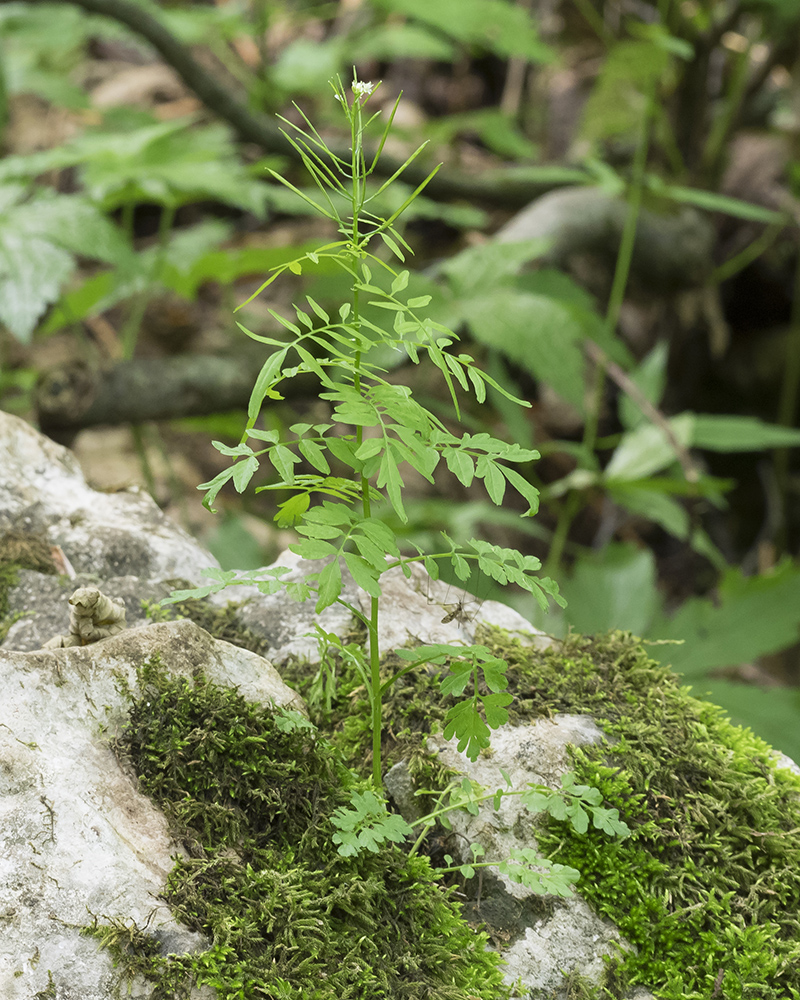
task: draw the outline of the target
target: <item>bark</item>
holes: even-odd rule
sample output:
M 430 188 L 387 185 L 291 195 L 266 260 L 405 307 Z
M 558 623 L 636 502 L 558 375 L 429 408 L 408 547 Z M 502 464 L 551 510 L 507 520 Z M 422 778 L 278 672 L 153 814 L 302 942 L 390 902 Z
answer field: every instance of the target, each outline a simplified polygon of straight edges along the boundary
M 208 356 L 181 356 L 168 358 L 125 361 L 104 369 L 93 369 L 81 362 L 61 366 L 44 374 L 36 390 L 36 406 L 39 425 L 43 432 L 60 437 L 91 426 L 124 424 L 204 415 L 246 408 L 254 384 L 264 360 L 264 353 L 256 357 L 245 354 L 235 358 Z M 297 378 L 286 384 L 286 396 L 302 396 L 311 391 L 311 381 Z

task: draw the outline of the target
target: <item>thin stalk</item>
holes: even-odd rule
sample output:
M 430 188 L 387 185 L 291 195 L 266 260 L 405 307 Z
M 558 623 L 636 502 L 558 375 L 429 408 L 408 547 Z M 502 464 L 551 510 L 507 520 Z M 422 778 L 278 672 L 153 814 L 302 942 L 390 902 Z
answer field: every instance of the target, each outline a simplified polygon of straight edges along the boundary
M 800 253 L 798 253 L 795 270 L 791 322 L 788 335 L 786 363 L 781 387 L 777 417 L 778 424 L 788 427 L 793 426 L 796 418 L 800 388 Z M 782 448 L 774 451 L 774 465 L 783 514 L 782 521 L 783 547 L 786 543 L 786 513 L 788 505 L 788 479 L 789 457 L 788 449 Z
M 581 499 L 579 494 L 573 490 L 568 495 L 565 502 L 561 506 L 556 527 L 542 572 L 544 576 L 554 578 L 560 565 L 571 525 L 581 505 Z
M 655 106 L 655 84 L 649 91 L 634 159 L 628 199 L 628 210 L 624 226 L 605 318 L 606 333 L 612 335 L 616 329 L 629 278 L 643 193 L 645 172 L 649 145 L 650 126 Z M 598 364 L 593 404 L 586 425 L 583 442 L 585 450 L 594 451 L 605 382 L 605 366 Z
M 373 784 L 376 790 L 380 790 L 382 785 L 381 737 L 382 733 L 382 704 L 380 674 L 380 656 L 378 632 L 379 598 L 371 596 L 370 605 L 369 640 L 371 684 L 372 689 L 371 708 L 373 773 L 372 778 Z
M 709 279 L 709 285 L 718 285 L 734 276 L 759 257 L 763 255 L 788 224 L 788 219 L 770 223 L 756 240 L 749 244 L 742 250 L 717 267 L 712 273 Z
M 628 210 L 624 226 L 605 318 L 607 334 L 612 335 L 616 328 L 629 277 L 642 198 L 649 143 L 650 128 L 655 108 L 655 82 L 648 93 L 633 163 L 631 181 L 628 197 Z M 581 505 L 580 494 L 571 492 L 561 510 L 553 541 L 545 566 L 545 575 L 554 576 L 560 564 L 570 527 Z M 583 447 L 586 452 L 593 452 L 596 446 L 599 421 L 606 380 L 606 368 L 604 363 L 598 362 L 595 366 L 594 382 L 584 427 Z
M 127 361 L 133 357 L 142 321 L 148 304 L 152 296 L 153 284 L 159 274 L 165 258 L 169 236 L 175 217 L 176 210 L 175 206 L 164 206 L 162 210 L 159 223 L 157 250 L 150 273 L 150 280 L 147 287 L 141 291 L 135 300 L 130 313 L 121 332 L 121 338 L 123 357 Z
M 147 453 L 147 448 L 145 439 L 143 426 L 140 424 L 134 424 L 130 426 L 135 450 L 137 454 L 144 479 L 146 488 L 151 497 L 156 500 L 156 487 L 154 474 Z
M 728 89 L 722 111 L 713 123 L 706 143 L 702 153 L 701 163 L 705 180 L 714 185 L 719 178 L 725 150 L 728 146 L 728 141 L 738 120 L 745 95 L 748 79 L 748 73 L 752 44 L 748 44 L 744 52 L 734 54 Z
M 382 693 L 380 677 L 380 653 L 378 629 L 379 619 L 379 598 L 372 596 L 370 600 L 370 616 L 368 624 L 369 654 L 371 682 L 371 693 L 372 761 L 373 765 L 372 782 L 376 790 L 382 790 L 382 760 L 381 747 L 382 725 Z M 363 205 L 365 179 L 362 146 L 362 120 L 360 100 L 356 97 L 351 107 L 352 114 L 351 125 L 352 221 L 351 234 L 354 262 L 354 286 L 359 277 L 358 273 L 360 236 L 359 225 L 360 212 Z M 368 479 L 361 474 L 361 490 L 362 510 L 365 517 L 370 517 L 370 492 Z M 354 357 L 354 388 L 361 392 L 361 350 L 356 350 Z M 358 330 L 360 322 L 359 288 L 353 286 L 353 325 Z M 361 445 L 363 438 L 363 427 L 359 424 L 356 429 L 357 446 Z

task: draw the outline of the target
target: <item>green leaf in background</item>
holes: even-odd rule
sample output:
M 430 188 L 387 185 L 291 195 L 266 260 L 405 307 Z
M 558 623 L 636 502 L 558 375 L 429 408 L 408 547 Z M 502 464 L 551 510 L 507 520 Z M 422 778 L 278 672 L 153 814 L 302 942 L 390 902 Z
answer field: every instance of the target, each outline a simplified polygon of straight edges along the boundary
M 503 56 L 520 56 L 535 62 L 550 62 L 554 57 L 553 51 L 539 39 L 532 17 L 526 8 L 496 0 L 378 0 L 380 7 L 418 20 L 462 43 Z
M 504 281 L 508 284 L 523 265 L 541 257 L 549 248 L 549 241 L 537 237 L 527 240 L 506 243 L 492 242 L 469 248 L 452 257 L 441 265 L 440 271 L 448 280 L 455 294 L 473 296 L 479 288 L 491 288 Z
M 246 526 L 247 519 L 239 516 L 226 515 L 205 544 L 219 562 L 223 570 L 239 569 L 244 570 L 261 568 L 265 563 L 265 554 L 263 548 Z
M 669 424 L 677 440 L 686 448 L 695 447 L 720 452 L 741 452 L 800 445 L 800 430 L 765 423 L 758 418 L 733 416 L 685 413 L 669 419 Z M 662 428 L 650 423 L 642 423 L 633 430 L 624 434 L 604 472 L 604 479 L 609 486 L 615 481 L 630 481 L 644 478 L 666 469 L 676 461 L 675 452 Z
M 766 688 L 714 678 L 696 681 L 691 692 L 694 696 L 709 700 L 722 707 L 734 723 L 751 729 L 775 749 L 787 755 L 795 762 L 800 762 L 800 693 L 796 688 L 776 687 Z
M 666 369 L 668 354 L 668 345 L 666 341 L 661 341 L 650 352 L 628 375 L 651 404 L 656 407 L 659 405 L 665 388 L 667 374 Z M 635 402 L 627 394 L 621 394 L 619 402 L 619 415 L 625 429 L 632 430 L 649 421 Z
M 487 147 L 501 156 L 521 159 L 525 158 L 532 159 L 537 157 L 537 147 L 521 131 L 511 115 L 494 108 L 487 108 L 451 115 L 429 122 L 425 128 L 425 136 L 436 144 L 450 143 L 459 135 L 471 133 L 478 136 Z
M 684 480 L 672 481 L 666 480 L 646 479 L 627 483 L 609 483 L 607 487 L 609 495 L 613 501 L 634 514 L 653 522 L 680 540 L 689 542 L 694 550 L 708 558 L 717 569 L 721 571 L 727 568 L 727 563 L 706 532 L 699 528 L 692 528 L 689 516 L 685 508 L 659 486 L 675 482 L 688 494 L 694 486 Z M 701 479 L 700 487 L 705 482 Z
M 151 3 L 151 10 L 184 44 L 189 46 L 207 44 L 213 49 L 216 43 L 248 33 L 252 29 L 245 16 L 245 8 L 240 4 L 171 6 L 165 7 Z
M 652 655 L 662 663 L 671 664 L 676 671 L 692 681 L 702 677 L 712 669 L 746 663 L 760 656 L 784 649 L 797 641 L 800 631 L 800 570 L 788 561 L 768 575 L 746 578 L 738 568 L 731 568 L 723 577 L 714 598 L 695 598 L 688 601 L 670 618 L 661 617 L 648 632 L 648 639 L 684 640 L 684 644 L 653 647 Z
M 228 129 L 217 125 L 190 128 L 191 120 L 184 119 L 137 128 L 126 134 L 115 131 L 86 133 L 72 144 L 72 148 L 82 154 L 82 179 L 89 196 L 108 210 L 131 201 L 148 201 L 175 207 L 195 201 L 213 199 L 263 216 L 266 194 L 265 185 L 251 177 L 237 154 Z
M 49 4 L 38 6 L 16 3 L 3 6 L 0 10 L 0 35 L 3 39 L 3 72 L 8 94 L 32 93 L 59 107 L 78 109 L 87 108 L 88 102 L 85 90 L 73 83 L 70 77 L 82 60 L 89 39 L 117 37 L 124 33 L 108 18 L 91 16 L 85 11 L 68 4 Z
M 389 61 L 400 58 L 429 59 L 435 61 L 449 62 L 454 59 L 456 54 L 454 46 L 439 34 L 419 25 L 395 23 L 381 25 L 366 31 L 353 41 L 350 54 L 354 62 L 361 62 L 370 59 Z
M 696 447 L 719 452 L 742 452 L 759 450 L 769 448 L 790 447 L 800 445 L 800 430 L 766 423 L 755 417 L 721 415 L 695 414 L 694 419 L 694 426 L 691 443 Z
M 57 300 L 64 284 L 76 269 L 75 254 L 124 265 L 134 259 L 132 251 L 123 237 L 103 214 L 84 198 L 77 195 L 55 195 L 46 191 L 28 201 L 17 202 L 25 188 L 15 185 L 3 188 L 0 196 L 0 319 L 20 341 L 28 343 L 39 319 L 49 305 Z
M 682 540 L 688 537 L 690 525 L 688 513 L 674 498 L 660 491 L 633 482 L 631 483 L 610 483 L 608 489 L 613 501 L 633 513 L 657 524 L 669 533 Z
M 585 327 L 572 309 L 549 296 L 518 292 L 512 288 L 490 287 L 487 291 L 461 303 L 472 334 L 479 342 L 499 351 L 524 370 L 547 382 L 566 400 L 582 412 L 584 404 L 585 386 L 585 362 L 580 342 L 585 335 Z
M 649 185 L 658 194 L 684 204 L 689 204 L 708 211 L 719 212 L 741 219 L 769 224 L 786 222 L 786 215 L 752 203 L 714 192 L 673 185 L 666 185 L 656 182 Z
M 319 94 L 329 90 L 327 82 L 343 70 L 344 40 L 342 36 L 335 36 L 324 41 L 298 38 L 282 48 L 278 59 L 271 72 L 270 80 L 289 94 Z
M 669 64 L 671 57 L 664 47 L 649 40 L 622 40 L 612 45 L 584 109 L 581 127 L 581 136 L 592 141 L 599 141 L 633 132 L 640 127 L 647 92 L 663 75 Z
M 559 582 L 562 594 L 567 600 L 566 620 L 575 630 L 588 634 L 602 633 L 612 629 L 630 630 L 638 635 L 647 634 L 650 623 L 661 602 L 656 587 L 656 568 L 652 551 L 627 544 L 610 544 L 599 552 L 581 556 L 577 562 L 571 577 Z
M 604 471 L 604 479 L 609 485 L 614 481 L 628 481 L 641 479 L 650 476 L 671 466 L 676 460 L 675 452 L 662 428 L 648 422 L 623 435 L 621 440 Z M 684 447 L 689 447 L 692 442 L 694 427 L 694 414 L 682 414 L 670 419 L 669 423 L 676 438 Z

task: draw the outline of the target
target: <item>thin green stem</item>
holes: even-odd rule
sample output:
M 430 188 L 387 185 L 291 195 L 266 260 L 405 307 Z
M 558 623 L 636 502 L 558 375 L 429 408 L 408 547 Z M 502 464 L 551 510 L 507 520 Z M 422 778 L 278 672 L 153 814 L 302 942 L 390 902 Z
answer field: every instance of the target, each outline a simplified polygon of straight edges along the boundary
M 712 273 L 709 279 L 709 285 L 718 285 L 734 276 L 763 254 L 767 250 L 786 227 L 789 219 L 770 223 L 756 240 L 749 244 L 742 250 L 718 266 Z
M 372 694 L 371 702 L 372 718 L 372 747 L 373 769 L 372 781 L 376 790 L 380 790 L 382 786 L 381 740 L 382 732 L 382 705 L 380 671 L 380 656 L 378 632 L 379 610 L 379 599 L 372 596 L 370 604 L 369 641 L 370 667 Z
M 144 479 L 146 488 L 151 497 L 156 498 L 156 487 L 154 474 L 147 453 L 147 448 L 145 439 L 143 426 L 140 424 L 131 424 L 131 431 L 134 447 L 137 454 Z
M 780 395 L 777 417 L 778 423 L 787 427 L 793 426 L 797 415 L 798 397 L 800 390 L 800 254 L 798 254 L 795 270 L 791 321 L 788 336 L 786 361 Z M 774 457 L 775 473 L 782 502 L 783 516 L 782 521 L 783 547 L 786 543 L 786 512 L 788 504 L 788 483 L 789 453 L 787 448 L 775 450 Z
M 543 576 L 554 577 L 559 568 L 571 525 L 581 505 L 580 495 L 576 491 L 571 491 L 566 498 L 560 509 L 557 524 L 543 569 Z
M 624 226 L 605 318 L 606 333 L 611 336 L 616 328 L 629 277 L 642 198 L 651 124 L 655 107 L 655 82 L 648 93 L 632 168 L 632 174 L 628 197 L 628 210 Z M 581 505 L 580 493 L 571 492 L 560 512 L 559 519 L 545 566 L 545 575 L 554 576 L 560 564 L 570 527 Z M 598 362 L 595 366 L 594 383 L 584 427 L 583 447 L 586 452 L 593 452 L 596 446 L 599 422 L 606 381 L 606 366 Z
M 165 259 L 170 233 L 175 219 L 176 207 L 171 205 L 162 208 L 159 225 L 157 249 L 150 272 L 148 284 L 139 294 L 135 300 L 121 333 L 122 350 L 124 359 L 128 360 L 132 358 L 134 354 L 142 321 L 148 304 L 153 295 L 153 287 L 158 278 Z
M 360 100 L 356 96 L 351 107 L 352 225 L 351 232 L 353 263 L 353 326 L 358 330 L 360 325 L 360 310 L 359 293 L 356 283 L 358 279 L 358 267 L 361 257 L 359 249 L 360 237 L 359 225 L 360 213 L 363 203 L 363 186 L 366 182 L 363 165 L 362 142 L 362 120 Z M 368 627 L 371 694 L 372 760 L 373 766 L 372 781 L 376 790 L 382 789 L 381 739 L 382 735 L 382 692 L 380 676 L 379 615 L 379 599 L 371 596 Z M 368 479 L 362 474 L 360 478 L 362 509 L 365 518 L 370 517 L 370 488 Z M 357 350 L 354 355 L 354 388 L 361 392 L 361 351 Z M 363 439 L 363 427 L 359 424 L 356 429 L 356 440 L 359 447 Z
M 739 116 L 746 91 L 750 64 L 751 44 L 748 44 L 744 51 L 733 55 L 733 66 L 729 76 L 728 91 L 720 113 L 713 123 L 707 140 L 702 152 L 702 168 L 705 181 L 716 187 L 723 164 L 728 142 Z

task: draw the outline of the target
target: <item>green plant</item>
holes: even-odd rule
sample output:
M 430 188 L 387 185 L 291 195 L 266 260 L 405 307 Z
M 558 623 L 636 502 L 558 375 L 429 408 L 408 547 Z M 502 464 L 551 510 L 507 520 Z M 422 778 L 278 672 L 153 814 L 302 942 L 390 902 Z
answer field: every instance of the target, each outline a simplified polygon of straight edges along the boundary
M 296 322 L 270 309 L 271 316 L 289 333 L 288 341 L 243 330 L 248 336 L 272 348 L 252 391 L 246 429 L 236 447 L 214 444 L 235 463 L 203 486 L 210 510 L 221 487 L 230 480 L 239 493 L 245 490 L 265 457 L 273 468 L 275 481 L 259 488 L 290 493 L 280 504 L 276 520 L 281 526 L 293 526 L 302 539 L 291 547 L 302 558 L 324 561 L 324 566 L 290 591 L 295 598 L 315 596 L 317 613 L 339 600 L 366 626 L 374 788 L 381 790 L 381 702 L 388 683 L 381 680 L 378 632 L 382 574 L 398 566 L 408 575 L 410 562 L 421 560 L 434 578 L 439 576 L 439 561 L 448 561 L 459 580 L 468 579 L 471 563 L 499 583 L 513 582 L 532 593 L 545 608 L 549 597 L 561 601 L 553 582 L 533 576 L 541 565 L 537 558 L 476 540 L 460 550 L 445 536 L 446 550 L 431 554 L 402 555 L 392 529 L 371 514 L 374 503 L 385 499 L 401 522 L 406 519 L 401 468 L 403 462 L 430 482 L 441 459 L 465 486 L 480 478 L 492 502 L 501 504 L 508 482 L 527 500 L 530 516 L 536 511 L 538 492 L 508 462 L 532 462 L 539 453 L 502 442 L 486 433 L 455 435 L 403 387 L 385 379 L 383 361 L 387 352 L 401 352 L 416 364 L 425 356 L 440 372 L 458 414 L 457 384 L 483 402 L 488 386 L 511 399 L 501 386 L 475 366 L 470 356 L 450 351 L 457 338 L 449 328 L 424 316 L 429 296 L 405 296 L 410 272 L 396 270 L 374 252 L 380 244 L 402 263 L 409 248 L 393 223 L 434 176 L 435 170 L 386 220 L 375 215 L 370 204 L 391 185 L 393 178 L 372 190 L 368 181 L 385 145 L 398 104 L 394 104 L 373 160 L 366 161 L 363 135 L 378 114 L 365 121 L 364 109 L 374 88 L 355 79 L 352 103 L 339 80 L 332 86 L 352 133 L 349 163 L 332 152 L 302 111 L 305 128 L 286 123 L 295 134 L 286 136 L 302 158 L 320 193 L 314 199 L 277 174 L 273 175 L 339 228 L 341 239 L 274 269 L 257 294 L 286 272 L 298 274 L 322 261 L 333 261 L 349 278 L 351 297 L 333 317 L 309 296 L 307 310 L 295 305 Z M 301 374 L 315 375 L 332 410 L 329 423 L 294 423 L 288 441 L 256 426 L 263 402 L 280 398 L 279 385 Z M 504 721 L 503 664 L 495 662 L 483 672 L 494 693 L 485 699 L 472 698 L 459 705 L 447 724 L 475 757 L 485 742 L 485 732 Z M 171 600 L 204 595 L 237 582 L 255 582 L 268 594 L 282 587 L 279 569 L 268 573 L 214 573 L 215 583 L 193 591 L 176 593 Z M 342 563 L 371 600 L 367 615 L 342 599 Z M 440 662 L 465 653 L 462 647 L 427 647 L 425 655 Z M 469 674 L 460 668 L 442 682 L 442 691 L 464 690 Z M 390 329 L 363 317 L 363 302 L 392 316 Z M 422 146 L 408 158 L 396 176 L 421 153 Z M 303 458 L 313 472 L 295 472 Z M 476 649 L 471 655 L 474 670 L 481 655 Z M 340 208 L 340 199 L 347 200 L 347 215 Z M 256 451 L 249 441 L 266 445 Z

